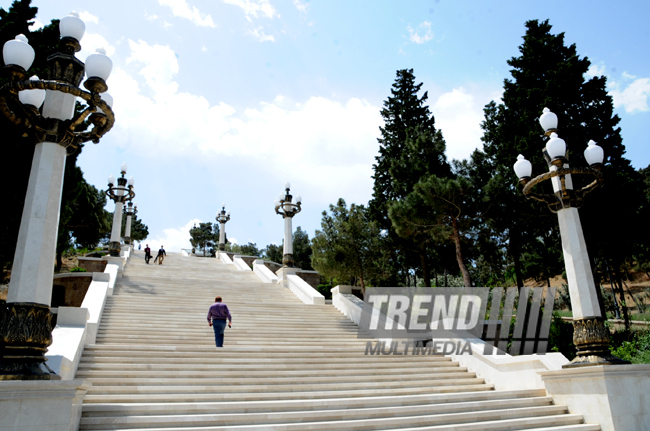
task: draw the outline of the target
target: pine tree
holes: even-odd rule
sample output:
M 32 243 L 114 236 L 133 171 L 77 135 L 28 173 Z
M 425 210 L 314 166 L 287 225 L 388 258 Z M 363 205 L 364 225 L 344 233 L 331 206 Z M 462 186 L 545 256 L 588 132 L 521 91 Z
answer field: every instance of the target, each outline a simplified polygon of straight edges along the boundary
M 384 237 L 384 247 L 393 252 L 392 260 L 393 268 L 390 284 L 405 283 L 409 268 L 417 268 L 422 271 L 425 282 L 429 282 L 426 244 L 401 238 L 396 234 L 388 215 L 388 208 L 391 203 L 406 198 L 420 178 L 431 175 L 446 177 L 450 175 L 450 168 L 445 155 L 445 143 L 441 133 L 435 127 L 435 120 L 426 103 L 428 96 L 426 91 L 420 98 L 422 83 L 415 85 L 415 77 L 412 69 L 397 70 L 397 77 L 391 89 L 391 95 L 385 102 L 381 114 L 384 120 L 384 127 L 380 127 L 379 153 L 373 166 L 374 172 L 373 198 L 369 203 L 370 216 L 388 233 Z
M 600 228 L 600 239 L 595 233 L 594 224 L 610 217 L 608 213 L 621 211 L 620 200 L 614 205 L 609 204 L 615 195 L 624 194 L 634 213 L 635 192 L 632 186 L 637 180 L 628 160 L 623 157 L 625 151 L 618 125 L 620 119 L 613 112 L 613 103 L 606 90 L 606 77 L 596 77 L 584 80 L 590 65 L 588 58 L 578 56 L 575 45 L 565 46 L 563 33 L 553 35 L 548 21 L 527 21 L 523 45 L 519 49 L 521 56 L 510 59 L 512 80 L 506 78 L 504 85 L 503 104 L 492 102 L 485 107 L 485 119 L 482 125 L 483 131 L 484 154 L 477 153 L 473 157 L 483 163 L 480 174 L 485 184 L 482 193 L 484 204 L 483 212 L 486 222 L 507 241 L 509 255 L 513 261 L 518 285 L 523 286 L 521 258 L 525 248 L 538 243 L 537 239 L 558 236 L 556 216 L 538 204 L 524 199 L 512 168 L 518 154 L 522 154 L 533 163 L 534 176 L 549 170 L 540 152 L 546 143 L 538 119 L 545 106 L 558 115 L 560 136 L 568 143 L 572 166 L 587 166 L 582 153 L 589 139 L 594 139 L 606 152 L 606 187 L 590 195 L 581 213 L 583 225 L 592 258 L 604 249 L 601 244 L 612 244 L 613 237 L 606 238 Z M 584 179 L 578 176 L 573 180 L 576 187 L 584 186 Z

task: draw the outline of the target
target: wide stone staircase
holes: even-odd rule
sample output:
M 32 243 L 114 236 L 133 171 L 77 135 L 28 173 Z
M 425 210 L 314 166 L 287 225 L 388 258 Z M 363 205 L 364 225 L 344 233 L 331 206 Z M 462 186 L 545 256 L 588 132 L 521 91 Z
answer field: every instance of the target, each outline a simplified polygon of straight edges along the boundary
M 330 305 L 304 305 L 290 291 L 275 284 L 262 284 L 252 272 L 240 272 L 216 259 L 184 257 L 171 252 L 162 265 L 145 264 L 142 252 L 136 252 L 130 259 L 123 277 L 108 301 L 95 344 L 86 347 L 76 376 L 93 382 L 84 401 L 80 430 L 449 430 L 600 430 L 600 426 L 585 424 L 581 415 L 569 414 L 565 406 L 555 405 L 543 390 L 496 391 L 470 371 L 442 356 L 421 356 L 365 355 L 366 341 L 356 339 L 356 326 Z M 215 348 L 213 331 L 205 318 L 216 294 L 223 297 L 233 316 L 232 329 L 226 329 L 224 349 Z

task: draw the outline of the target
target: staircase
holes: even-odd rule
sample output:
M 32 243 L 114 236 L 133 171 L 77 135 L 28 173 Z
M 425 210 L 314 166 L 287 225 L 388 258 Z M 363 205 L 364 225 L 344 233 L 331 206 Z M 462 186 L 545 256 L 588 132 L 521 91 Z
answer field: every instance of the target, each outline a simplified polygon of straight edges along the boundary
M 356 326 L 330 305 L 304 305 L 286 288 L 260 282 L 252 272 L 239 272 L 231 265 L 221 264 L 217 259 L 184 257 L 170 252 L 163 265 L 145 264 L 141 252 L 133 254 L 123 277 L 108 301 L 95 344 L 86 347 L 76 376 L 93 382 L 83 405 L 80 430 L 391 430 L 600 430 L 600 426 L 584 424 L 582 416 L 568 413 L 566 407 L 557 405 L 541 390 L 496 391 L 473 373 L 442 356 L 365 356 L 365 340 L 356 339 Z M 226 329 L 224 349 L 215 348 L 213 331 L 205 318 L 216 294 L 222 296 L 233 316 L 233 329 Z

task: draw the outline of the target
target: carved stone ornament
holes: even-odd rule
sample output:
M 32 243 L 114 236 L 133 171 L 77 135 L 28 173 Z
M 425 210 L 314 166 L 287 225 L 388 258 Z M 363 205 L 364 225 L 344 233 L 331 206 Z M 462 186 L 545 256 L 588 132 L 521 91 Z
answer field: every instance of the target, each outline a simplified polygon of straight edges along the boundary
M 0 380 L 52 380 L 61 379 L 45 365 L 47 347 L 52 344 L 52 330 L 51 326 L 52 314 L 48 305 L 32 303 L 2 303 L 0 309 Z
M 629 364 L 629 361 L 624 361 L 612 355 L 609 349 L 610 339 L 610 334 L 609 329 L 605 326 L 603 317 L 589 317 L 591 318 L 573 319 L 574 332 L 573 337 L 574 344 L 577 349 L 577 355 L 575 359 L 562 368 L 570 368 L 586 366 L 603 365 Z

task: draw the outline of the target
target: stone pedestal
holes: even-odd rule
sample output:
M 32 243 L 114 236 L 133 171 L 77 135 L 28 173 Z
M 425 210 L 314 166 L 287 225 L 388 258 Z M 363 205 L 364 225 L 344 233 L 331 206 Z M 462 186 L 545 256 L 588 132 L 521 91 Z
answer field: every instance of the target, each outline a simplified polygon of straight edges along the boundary
M 289 283 L 287 277 L 289 275 L 295 275 L 300 269 L 301 268 L 283 267 L 276 272 L 276 276 L 278 277 L 278 284 L 280 284 L 284 287 L 288 288 L 289 287 Z
M 575 413 L 583 415 L 586 423 L 599 423 L 603 431 L 635 431 L 648 429 L 650 422 L 650 365 L 606 365 L 541 372 L 539 373 L 549 395 L 553 397 L 555 404 L 567 405 L 570 413 Z
M 68 380 L 66 381 L 6 381 L 0 382 L 0 428 L 4 431 L 78 431 L 83 399 L 91 383 L 84 380 Z

